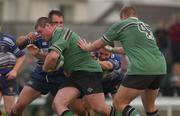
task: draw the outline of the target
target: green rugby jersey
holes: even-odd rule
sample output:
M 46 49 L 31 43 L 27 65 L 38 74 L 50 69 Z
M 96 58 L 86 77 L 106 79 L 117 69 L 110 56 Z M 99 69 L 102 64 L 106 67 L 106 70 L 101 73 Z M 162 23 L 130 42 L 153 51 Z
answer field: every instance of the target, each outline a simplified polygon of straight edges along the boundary
M 102 72 L 102 70 L 98 62 L 92 58 L 89 52 L 86 52 L 82 50 L 78 47 L 77 43 L 80 38 L 76 33 L 71 31 L 71 30 L 67 28 L 63 28 L 57 27 L 53 34 L 53 36 L 51 41 L 52 47 L 51 45 L 50 50 L 54 50 L 55 51 L 58 53 L 62 53 L 62 54 L 64 57 L 64 63 L 63 67 L 65 71 L 70 72 L 70 73 L 74 71 L 79 71 L 79 70 L 83 71 L 96 72 Z
M 144 23 L 137 18 L 133 17 L 129 18 L 118 22 L 113 25 L 105 32 L 101 38 L 103 41 L 110 45 L 112 45 L 114 40 L 115 41 L 120 41 L 125 51 L 125 52 L 129 59 L 128 70 L 127 74 L 130 75 L 157 75 L 166 74 L 166 63 L 165 59 L 163 55 L 160 51 L 156 43 L 156 41 L 152 33 L 150 26 Z

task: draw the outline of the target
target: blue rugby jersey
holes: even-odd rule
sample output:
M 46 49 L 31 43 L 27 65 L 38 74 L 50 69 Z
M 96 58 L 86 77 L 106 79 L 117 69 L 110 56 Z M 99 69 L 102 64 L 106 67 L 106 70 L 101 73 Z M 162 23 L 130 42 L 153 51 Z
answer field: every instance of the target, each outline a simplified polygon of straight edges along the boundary
M 103 80 L 107 80 L 108 79 L 112 80 L 113 78 L 113 80 L 116 79 L 120 80 L 119 79 L 121 80 L 122 78 L 122 74 L 120 74 L 121 62 L 121 56 L 118 54 L 113 54 L 106 60 L 112 63 L 113 65 L 113 69 L 110 71 L 103 71 Z
M 64 77 L 63 70 L 61 67 L 59 70 L 52 72 L 48 73 L 43 71 L 42 68 L 42 67 L 44 63 L 44 61 L 40 59 L 37 59 L 37 61 L 34 69 L 32 73 L 32 78 L 36 78 L 42 80 L 46 79 L 47 81 L 52 82 L 57 82 L 62 80 L 62 79 L 58 77 Z M 43 39 L 42 38 L 39 34 L 35 33 L 36 37 L 35 41 L 32 43 L 29 40 L 24 47 L 25 47 L 29 44 L 34 44 L 35 46 L 39 48 L 41 53 L 48 53 L 49 46 L 49 42 L 48 42 Z
M 110 61 L 113 65 L 113 70 L 117 70 L 121 68 L 121 58 L 119 54 L 113 54 L 109 57 L 108 61 Z
M 42 37 L 38 34 L 36 32 L 36 40 L 32 43 L 35 45 L 39 48 L 41 53 L 46 53 L 44 54 L 48 53 L 49 43 L 42 39 Z M 44 64 L 44 61 L 40 59 L 38 59 L 37 64 L 41 66 Z
M 20 57 L 24 55 L 24 52 L 20 50 L 17 46 L 15 41 L 15 37 L 12 36 L 7 34 L 0 33 L 0 74 L 5 74 L 9 72 L 11 69 L 12 71 L 12 69 L 16 62 L 16 58 Z

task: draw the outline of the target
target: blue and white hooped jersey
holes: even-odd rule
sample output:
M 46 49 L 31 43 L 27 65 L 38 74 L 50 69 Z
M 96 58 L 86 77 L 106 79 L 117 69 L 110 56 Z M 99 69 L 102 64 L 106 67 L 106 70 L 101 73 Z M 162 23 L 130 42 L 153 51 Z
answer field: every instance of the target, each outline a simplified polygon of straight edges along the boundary
M 0 33 L 0 72 L 1 74 L 5 74 L 9 72 L 12 69 L 16 62 L 16 58 L 20 57 L 24 55 L 24 52 L 20 50 L 16 44 L 15 36 L 14 38 L 13 36 L 6 34 Z
M 36 34 L 36 40 L 32 43 L 35 45 L 40 49 L 41 53 L 46 53 L 44 54 L 48 53 L 49 43 L 50 42 L 47 42 L 44 40 L 42 38 L 39 34 Z M 41 66 L 44 64 L 44 61 L 40 59 L 38 59 L 37 64 Z
M 121 58 L 119 54 L 113 54 L 109 57 L 108 61 L 110 61 L 113 65 L 113 70 L 117 70 L 121 68 Z
M 51 81 L 55 81 L 62 80 L 58 77 L 64 76 L 63 71 L 63 69 L 61 68 L 58 70 L 57 71 L 48 73 L 43 71 L 42 68 L 42 67 L 44 63 L 44 61 L 40 59 L 38 59 L 34 70 L 32 73 L 32 77 L 35 78 L 41 79 L 45 79 L 45 76 L 50 77 L 47 79 L 50 79 Z M 36 45 L 39 49 L 40 49 L 41 53 L 48 53 L 49 46 L 49 42 L 48 42 L 43 39 L 42 38 L 39 34 L 36 34 L 36 39 L 32 44 Z M 56 77 L 58 78 L 55 78 Z

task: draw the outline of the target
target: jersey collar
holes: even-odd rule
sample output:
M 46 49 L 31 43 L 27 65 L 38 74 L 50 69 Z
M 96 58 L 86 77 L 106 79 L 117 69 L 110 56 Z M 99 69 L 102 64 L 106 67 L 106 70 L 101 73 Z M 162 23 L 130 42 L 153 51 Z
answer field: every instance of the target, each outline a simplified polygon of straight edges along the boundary
M 138 18 L 136 17 L 128 17 L 130 18 L 138 20 Z
M 54 34 L 56 31 L 58 27 L 59 26 L 56 26 L 53 32 L 52 36 L 54 36 Z

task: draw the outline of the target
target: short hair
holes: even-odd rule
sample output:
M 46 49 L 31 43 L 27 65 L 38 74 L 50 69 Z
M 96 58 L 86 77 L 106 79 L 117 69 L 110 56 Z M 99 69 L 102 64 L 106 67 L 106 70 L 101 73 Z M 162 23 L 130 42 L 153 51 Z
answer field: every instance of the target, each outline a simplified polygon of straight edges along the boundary
M 51 10 L 48 15 L 48 17 L 51 21 L 52 20 L 52 16 L 55 15 L 59 16 L 60 17 L 64 17 L 62 12 L 59 10 Z
M 38 26 L 45 27 L 46 24 L 51 22 L 49 18 L 47 17 L 41 17 L 36 21 L 35 28 L 36 30 Z
M 124 13 L 126 16 L 137 16 L 137 13 L 136 8 L 130 5 L 126 6 L 123 6 L 120 11 L 120 16 L 121 18 Z

